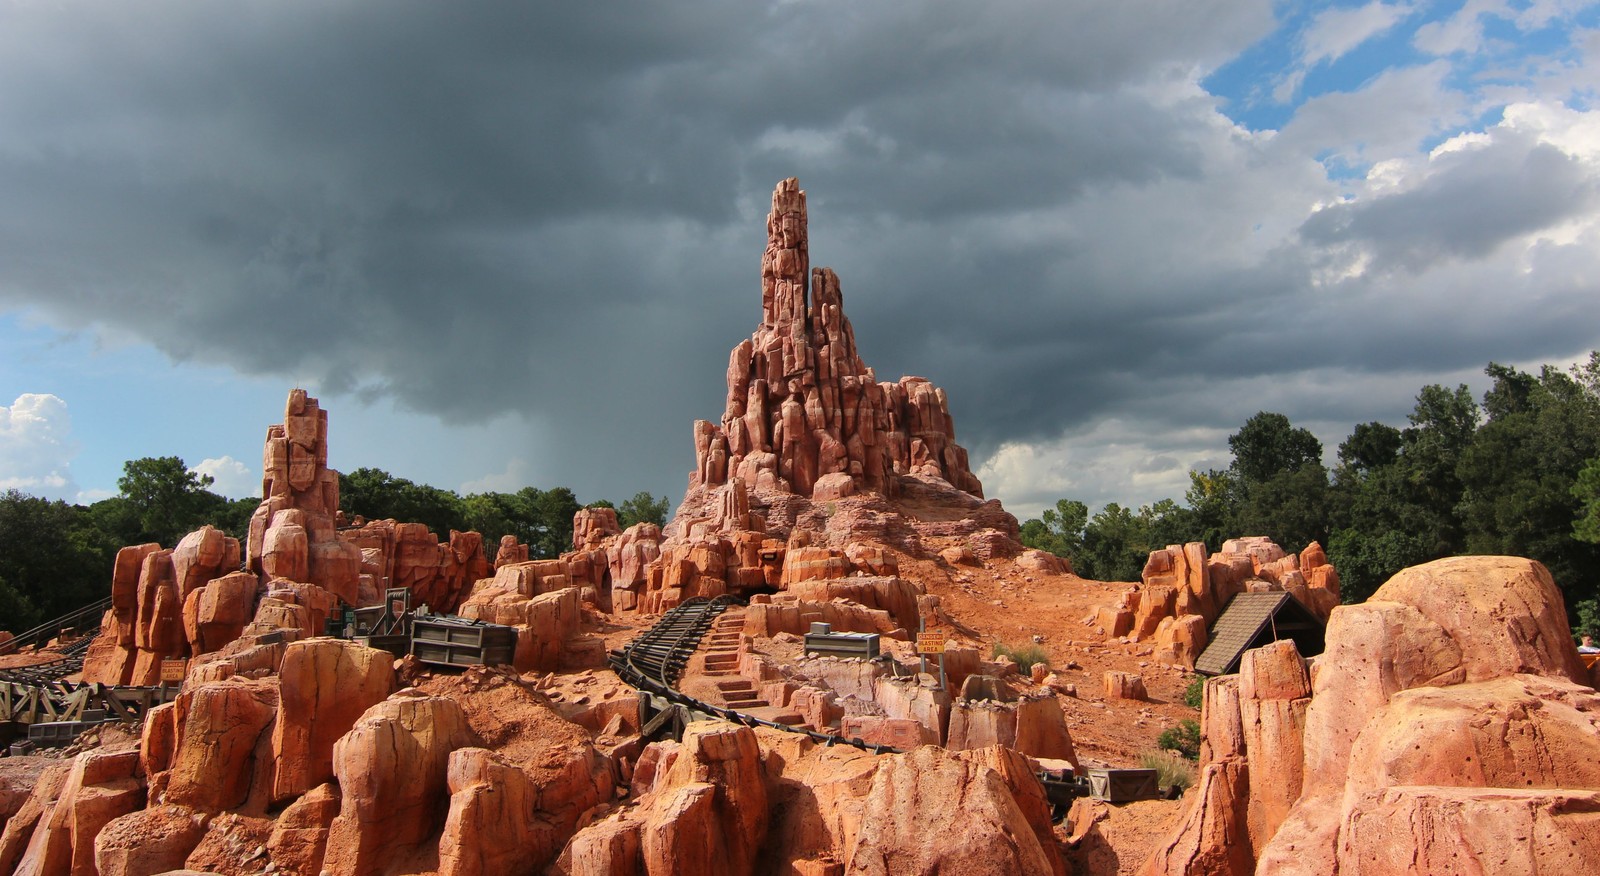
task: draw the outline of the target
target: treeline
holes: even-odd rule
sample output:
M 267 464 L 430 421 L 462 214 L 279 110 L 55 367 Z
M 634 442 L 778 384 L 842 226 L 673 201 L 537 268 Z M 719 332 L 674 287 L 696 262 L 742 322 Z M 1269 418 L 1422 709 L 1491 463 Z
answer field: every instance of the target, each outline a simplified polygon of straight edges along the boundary
M 31 496 L 13 489 L 0 494 L 0 630 L 22 631 L 106 597 L 116 551 L 127 545 L 156 542 L 170 548 L 187 533 L 209 523 L 242 540 L 247 536 L 250 517 L 261 503 L 258 497 L 234 500 L 209 491 L 213 478 L 189 471 L 181 458 L 174 456 L 126 461 L 118 495 L 86 506 Z M 543 490 L 529 486 L 513 493 L 481 493 L 464 496 L 400 478 L 370 467 L 341 475 L 341 508 L 348 516 L 424 523 L 443 540 L 451 530 L 482 532 L 491 561 L 501 536 L 511 534 L 530 546 L 530 557 L 550 559 L 571 548 L 573 515 L 583 507 L 568 487 Z M 616 507 L 623 528 L 640 521 L 665 522 L 669 502 L 643 491 L 618 505 L 602 499 L 587 506 Z
M 1564 593 L 1573 625 L 1592 630 L 1600 623 L 1600 351 L 1582 364 L 1566 370 L 1544 365 L 1536 375 L 1491 362 L 1485 370 L 1493 383 L 1479 403 L 1466 387 L 1424 386 L 1404 427 L 1375 422 L 1361 423 L 1337 448 L 1335 468 L 1327 470 L 1318 438 L 1278 413 L 1258 412 L 1227 440 L 1234 459 L 1226 470 L 1190 471 L 1191 485 L 1181 504 L 1171 498 L 1134 510 L 1112 503 L 1090 517 L 1084 503 L 1065 498 L 1022 527 L 1023 543 L 1069 558 L 1081 576 L 1103 580 L 1137 580 L 1149 550 L 1199 540 L 1215 552 L 1224 538 L 1265 534 L 1289 551 L 1319 540 L 1340 573 L 1345 602 L 1363 601 L 1389 577 L 1405 567 L 1454 554 L 1506 554 L 1534 558 L 1547 566 Z

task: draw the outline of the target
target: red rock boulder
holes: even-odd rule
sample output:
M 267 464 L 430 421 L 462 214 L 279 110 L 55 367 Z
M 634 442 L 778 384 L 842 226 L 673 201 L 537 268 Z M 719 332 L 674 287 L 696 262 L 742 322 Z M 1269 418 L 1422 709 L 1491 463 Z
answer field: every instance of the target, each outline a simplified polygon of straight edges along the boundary
M 392 654 L 339 639 L 317 638 L 287 645 L 280 670 L 280 703 L 270 742 L 274 761 L 272 798 L 277 802 L 292 799 L 333 778 L 332 758 L 334 745 L 368 709 L 386 699 L 394 689 L 395 681 Z
M 480 744 L 460 707 L 450 700 L 439 697 L 401 695 L 371 707 L 335 745 L 333 755 L 334 771 L 342 794 L 340 812 L 331 825 L 323 867 L 335 876 L 362 876 L 381 872 L 413 851 L 442 827 L 448 807 L 448 760 L 454 750 Z

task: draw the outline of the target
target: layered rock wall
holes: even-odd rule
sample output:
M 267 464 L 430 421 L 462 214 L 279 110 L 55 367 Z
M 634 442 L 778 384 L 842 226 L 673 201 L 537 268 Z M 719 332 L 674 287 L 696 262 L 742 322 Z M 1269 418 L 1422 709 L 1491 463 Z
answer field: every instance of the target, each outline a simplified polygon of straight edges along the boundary
M 1594 832 L 1600 773 L 1600 695 L 1590 688 L 1570 638 L 1560 595 L 1546 569 L 1531 560 L 1507 557 L 1462 557 L 1440 560 L 1400 572 L 1363 604 L 1339 607 L 1331 613 L 1326 650 L 1310 673 L 1288 656 L 1293 646 L 1282 641 L 1247 655 L 1239 679 L 1217 678 L 1206 685 L 1204 757 L 1199 792 L 1175 834 L 1146 865 L 1143 874 L 1272 872 L 1276 874 L 1580 872 L 1600 864 L 1600 844 Z

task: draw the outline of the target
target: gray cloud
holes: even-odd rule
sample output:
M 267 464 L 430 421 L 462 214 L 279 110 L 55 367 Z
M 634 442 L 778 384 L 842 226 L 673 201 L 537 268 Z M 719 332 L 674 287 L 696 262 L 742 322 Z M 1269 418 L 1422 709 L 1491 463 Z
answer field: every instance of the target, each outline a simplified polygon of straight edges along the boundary
M 325 394 L 387 400 L 450 423 L 484 423 L 508 412 L 550 441 L 528 470 L 560 472 L 581 494 L 620 497 L 642 488 L 676 497 L 689 466 L 689 420 L 720 414 L 726 352 L 759 320 L 758 268 L 767 196 L 776 180 L 796 174 L 811 194 L 813 263 L 837 268 L 865 358 L 884 379 L 919 373 L 950 388 L 961 438 L 984 458 L 1008 443 L 1103 439 L 1108 417 L 1128 422 L 1151 452 L 1127 461 L 1131 475 L 1177 471 L 1253 411 L 1276 404 L 1301 419 L 1325 416 L 1315 397 L 1351 374 L 1425 376 L 1491 358 L 1550 356 L 1597 342 L 1567 319 L 1526 316 L 1510 337 L 1503 303 L 1462 312 L 1454 264 L 1592 209 L 1594 168 L 1565 152 L 1508 136 L 1438 165 L 1422 183 L 1345 202 L 1315 159 L 1324 150 L 1393 158 L 1461 118 L 1440 66 L 1393 74 L 1361 92 L 1317 102 L 1276 138 L 1237 130 L 1195 82 L 1273 28 L 1270 3 L 787 3 L 579 4 L 283 3 L 13 4 L 0 13 L 0 303 L 38 307 L 67 328 L 117 326 L 177 358 L 315 381 Z M 1575 244 L 1552 243 L 1534 256 L 1560 276 L 1593 277 L 1594 260 Z M 1358 250 L 1411 278 L 1325 277 Z M 1583 282 L 1546 284 L 1524 277 L 1558 315 L 1590 291 Z M 1502 280 L 1519 274 L 1499 261 L 1477 269 Z M 513 470 L 495 461 L 461 479 Z M 1376 318 L 1377 302 L 1405 318 Z

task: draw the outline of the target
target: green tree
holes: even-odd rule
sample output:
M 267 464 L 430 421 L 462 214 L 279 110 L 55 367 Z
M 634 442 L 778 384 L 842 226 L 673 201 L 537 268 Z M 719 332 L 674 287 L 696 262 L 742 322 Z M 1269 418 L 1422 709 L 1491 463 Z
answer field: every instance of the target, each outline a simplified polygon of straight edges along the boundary
M 15 596 L 0 599 L 0 611 L 30 612 L 34 621 L 61 616 L 101 598 L 108 592 L 114 549 L 92 526 L 84 508 L 28 495 L 10 489 L 0 495 L 0 579 Z M 0 628 L 15 622 L 0 614 Z
M 1378 423 L 1359 424 L 1339 450 L 1340 463 L 1329 498 L 1328 512 L 1330 531 L 1326 549 L 1341 578 L 1341 598 L 1347 603 L 1361 602 L 1400 569 L 1460 552 L 1465 547 L 1455 509 L 1464 490 L 1456 470 L 1462 455 L 1471 444 L 1481 413 L 1465 384 L 1452 390 L 1431 384 L 1420 390 L 1406 429 L 1397 431 Z
M 1040 518 L 1030 519 L 1022 524 L 1019 539 L 1024 545 L 1068 559 L 1074 570 L 1081 574 L 1087 574 L 1084 564 L 1083 547 L 1084 531 L 1088 521 L 1088 508 L 1083 502 L 1064 498 L 1057 501 L 1055 507 L 1044 509 Z
M 206 489 L 214 480 L 209 476 L 190 471 L 179 456 L 141 458 L 125 462 L 123 475 L 118 481 L 121 514 L 116 518 L 123 544 L 156 542 L 171 548 L 187 533 L 205 524 L 224 499 Z
M 1084 570 L 1078 573 L 1084 577 L 1105 581 L 1138 581 L 1150 551 L 1149 520 L 1116 503 L 1109 503 L 1090 519 L 1084 530 L 1083 561 Z
M 1485 371 L 1494 381 L 1484 396 L 1485 421 L 1459 456 L 1456 472 L 1463 488 L 1457 509 L 1467 553 L 1522 555 L 1540 561 L 1548 568 L 1570 604 L 1593 595 L 1600 580 L 1600 547 L 1573 537 L 1572 523 L 1584 514 L 1584 504 L 1573 492 L 1581 486 L 1587 464 L 1600 453 L 1600 400 L 1570 373 L 1545 365 L 1537 376 L 1491 362 Z
M 516 494 L 527 509 L 527 529 L 523 541 L 529 545 L 530 557 L 553 558 L 572 548 L 573 517 L 581 507 L 571 489 L 560 487 L 544 490 L 526 486 Z
M 452 529 L 466 529 L 461 498 L 454 493 L 394 476 L 380 469 L 363 467 L 340 476 L 340 507 L 349 515 L 360 515 L 370 520 L 391 518 L 401 522 L 423 523 L 441 539 L 447 538 Z
M 1189 471 L 1191 485 L 1186 494 L 1186 501 L 1192 514 L 1193 540 L 1204 542 L 1210 551 L 1218 551 L 1225 540 L 1237 534 L 1234 522 L 1242 497 L 1240 480 L 1232 471 L 1211 469 L 1204 472 Z
M 1247 484 L 1268 481 L 1279 474 L 1321 464 L 1322 445 L 1310 431 L 1292 426 L 1283 413 L 1259 412 L 1246 421 L 1238 432 L 1228 438 L 1228 445 L 1234 456 L 1233 469 Z
M 1311 541 L 1328 542 L 1328 475 L 1321 461 L 1322 445 L 1309 430 L 1293 426 L 1285 415 L 1259 411 L 1227 440 L 1235 456 L 1231 469 L 1236 479 L 1238 494 L 1229 523 L 1235 535 L 1266 535 L 1288 551 L 1298 551 Z
M 1580 508 L 1573 525 L 1573 537 L 1588 543 L 1600 544 L 1600 456 L 1587 461 L 1579 472 L 1571 489 L 1572 496 L 1578 501 Z
M 1340 465 L 1337 472 L 1353 476 L 1377 470 L 1396 462 L 1404 442 L 1401 431 L 1394 427 L 1378 422 L 1357 424 L 1347 440 L 1340 445 L 1337 452 Z
M 617 507 L 619 523 L 624 530 L 638 523 L 647 522 L 663 527 L 666 523 L 669 504 L 667 497 L 657 499 L 648 492 L 640 491 Z
M 42 614 L 29 598 L 4 580 L 0 578 L 0 629 L 14 634 L 19 634 L 36 626 L 44 619 Z

